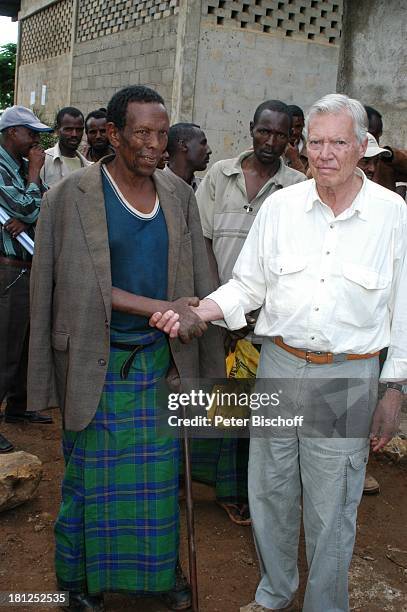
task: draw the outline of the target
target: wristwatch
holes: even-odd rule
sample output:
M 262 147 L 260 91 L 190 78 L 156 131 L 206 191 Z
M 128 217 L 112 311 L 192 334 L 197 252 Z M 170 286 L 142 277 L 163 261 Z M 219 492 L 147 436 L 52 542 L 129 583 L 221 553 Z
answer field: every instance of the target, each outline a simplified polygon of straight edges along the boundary
M 405 393 L 406 391 L 406 385 L 403 385 L 399 383 L 393 382 L 383 382 L 385 383 L 380 383 L 384 388 L 389 389 L 393 389 L 398 391 L 402 393 Z

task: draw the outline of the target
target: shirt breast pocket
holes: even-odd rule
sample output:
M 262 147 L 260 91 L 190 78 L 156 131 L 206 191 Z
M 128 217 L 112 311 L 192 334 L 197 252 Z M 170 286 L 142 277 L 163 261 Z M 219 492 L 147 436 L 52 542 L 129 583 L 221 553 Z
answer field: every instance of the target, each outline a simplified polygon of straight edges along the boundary
M 375 326 L 380 318 L 382 317 L 390 296 L 391 279 L 390 275 L 383 274 L 378 272 L 374 269 L 366 266 L 350 263 L 344 263 L 342 266 L 342 272 L 340 290 L 338 295 L 337 310 L 337 319 L 339 322 L 354 326 L 367 328 Z
M 307 260 L 303 257 L 295 255 L 281 255 L 283 256 L 270 257 L 267 263 L 267 274 L 269 278 L 270 291 L 267 298 L 270 304 L 270 308 L 272 312 L 284 315 L 288 315 L 294 312 L 298 307 L 299 302 L 301 301 L 302 283 L 304 279 L 304 272 L 307 266 Z

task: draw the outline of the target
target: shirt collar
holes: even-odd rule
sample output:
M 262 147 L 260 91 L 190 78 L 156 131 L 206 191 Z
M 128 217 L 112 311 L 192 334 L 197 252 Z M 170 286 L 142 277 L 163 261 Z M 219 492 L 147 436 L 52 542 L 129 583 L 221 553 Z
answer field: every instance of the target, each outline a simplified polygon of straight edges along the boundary
M 242 173 L 242 161 L 253 154 L 253 149 L 243 152 L 236 158 L 225 160 L 221 171 L 227 176 L 229 176 Z M 279 168 L 275 174 L 266 183 L 273 183 L 281 187 L 285 187 L 292 184 L 292 176 L 287 176 L 290 172 L 287 173 L 287 167 L 281 157 Z
M 168 173 L 173 176 L 175 176 L 179 179 L 182 177 L 180 177 L 174 173 L 168 165 L 169 164 L 166 164 L 163 170 L 164 172 Z M 183 180 L 182 178 L 181 180 Z
M 224 160 L 222 167 L 222 172 L 227 176 L 231 176 L 235 174 L 242 174 L 242 166 L 241 168 L 242 161 L 253 153 L 253 150 L 249 150 L 241 153 L 238 157 Z
M 57 142 L 53 148 L 51 154 L 53 158 L 54 161 L 58 159 L 62 162 L 62 158 L 63 156 L 60 149 L 59 142 Z M 78 151 L 80 150 L 76 150 L 76 152 L 75 156 L 80 159 L 82 165 L 87 165 L 90 163 L 94 163 L 92 162 L 88 162 L 84 156 Z
M 357 194 L 348 210 L 349 210 L 350 215 L 357 212 L 361 220 L 368 220 L 368 209 L 366 202 L 367 178 L 361 169 L 357 167 L 355 169 L 355 173 L 362 178 L 362 186 Z M 309 192 L 305 207 L 305 212 L 311 211 L 315 203 L 323 204 L 323 203 L 318 193 L 315 180 L 311 178 L 310 183 L 311 183 Z
M 54 161 L 57 159 L 61 160 L 62 155 L 60 150 L 59 143 L 58 141 L 54 146 L 52 152 L 52 154 Z

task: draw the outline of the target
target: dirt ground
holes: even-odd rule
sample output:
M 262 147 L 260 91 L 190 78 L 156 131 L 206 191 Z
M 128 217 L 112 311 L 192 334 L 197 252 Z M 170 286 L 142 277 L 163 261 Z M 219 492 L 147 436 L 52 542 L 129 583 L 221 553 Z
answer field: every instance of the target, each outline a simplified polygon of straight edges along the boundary
M 25 450 L 39 456 L 43 463 L 44 475 L 35 498 L 24 505 L 0 514 L 0 591 L 41 592 L 54 592 L 56 588 L 53 566 L 54 543 L 53 538 L 53 523 L 57 514 L 60 495 L 60 484 L 63 468 L 57 411 L 52 411 L 56 422 L 50 426 L 1 424 L 1 430 L 15 445 L 17 450 Z M 381 484 L 381 495 L 364 497 L 359 510 L 357 540 L 350 575 L 351 609 L 356 612 L 407 611 L 407 476 L 406 466 L 390 464 L 386 459 L 370 458 L 369 470 Z M 238 612 L 240 606 L 252 600 L 258 578 L 258 568 L 250 528 L 236 526 L 229 521 L 224 511 L 216 505 L 212 489 L 197 483 L 194 487 L 198 564 L 200 612 Z M 107 595 L 106 600 L 108 612 L 164 612 L 168 609 L 155 599 L 132 598 L 119 595 Z M 301 598 L 306 578 L 306 566 L 303 541 L 301 541 L 300 556 Z M 183 506 L 183 518 L 181 552 L 184 567 L 188 566 Z M 49 610 L 43 606 L 21 606 L 19 610 Z

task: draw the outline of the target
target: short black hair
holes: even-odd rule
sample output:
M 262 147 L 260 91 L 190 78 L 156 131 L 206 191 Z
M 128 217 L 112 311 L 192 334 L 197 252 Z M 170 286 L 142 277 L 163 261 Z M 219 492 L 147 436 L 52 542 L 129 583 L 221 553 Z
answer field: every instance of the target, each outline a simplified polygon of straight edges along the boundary
M 64 116 L 68 114 L 69 115 L 75 117 L 82 117 L 83 121 L 84 120 L 84 116 L 82 112 L 78 109 L 74 107 L 63 107 L 63 108 L 59 110 L 56 116 L 55 123 L 55 127 L 58 128 L 61 126 L 62 120 Z
M 268 110 L 278 112 L 285 114 L 289 117 L 290 123 L 290 129 L 292 125 L 292 116 L 287 105 L 283 102 L 279 100 L 267 100 L 258 106 L 254 114 L 253 123 L 255 125 L 257 124 L 263 111 Z
M 85 124 L 85 130 L 87 133 L 87 123 L 89 119 L 93 118 L 97 119 L 101 119 L 106 118 L 107 114 L 106 109 L 102 108 L 99 108 L 99 109 L 89 112 L 85 119 L 84 126 Z
M 165 106 L 164 101 L 160 94 L 154 90 L 145 86 L 140 85 L 136 86 L 130 86 L 122 89 L 115 93 L 108 104 L 107 111 L 107 121 L 113 123 L 117 128 L 121 130 L 125 127 L 126 121 L 126 116 L 128 104 L 132 102 L 153 103 L 157 103 Z
M 372 107 L 364 104 L 364 108 L 366 112 L 368 119 L 369 125 L 371 120 L 375 115 L 377 117 L 379 124 L 382 130 L 383 128 L 383 124 L 382 117 L 381 113 Z
M 303 119 L 304 121 L 304 113 L 302 109 L 299 106 L 295 105 L 288 105 L 288 108 L 290 113 L 292 117 L 299 117 Z
M 198 124 L 190 123 L 179 123 L 172 125 L 169 129 L 168 134 L 168 138 L 167 151 L 170 156 L 176 152 L 179 141 L 182 140 L 187 142 L 191 140 L 196 134 L 196 130 L 201 129 Z

